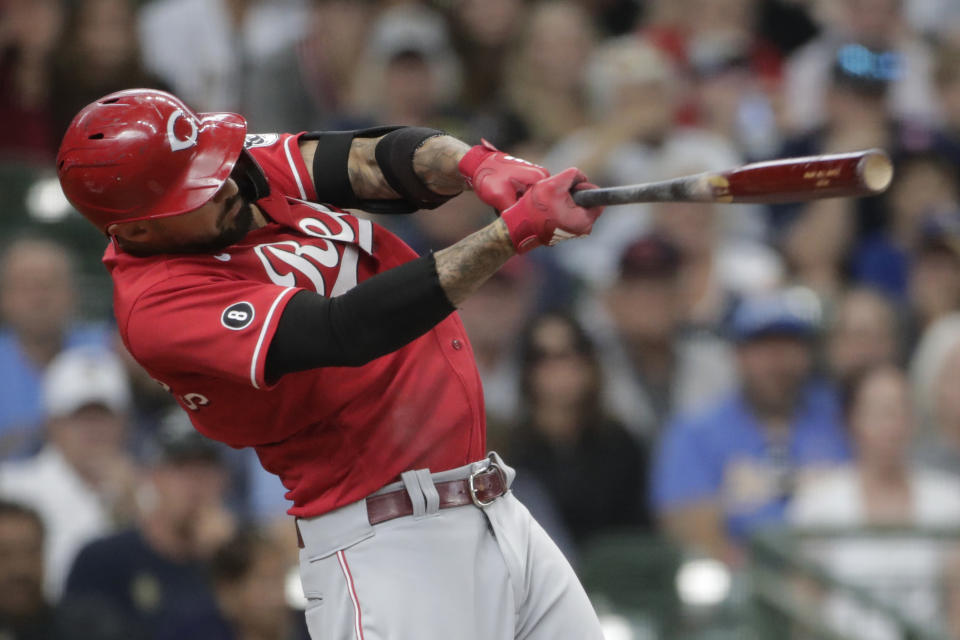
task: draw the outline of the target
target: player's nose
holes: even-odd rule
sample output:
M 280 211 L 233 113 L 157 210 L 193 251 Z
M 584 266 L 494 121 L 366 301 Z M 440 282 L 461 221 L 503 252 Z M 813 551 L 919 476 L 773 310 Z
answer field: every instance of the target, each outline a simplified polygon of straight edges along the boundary
M 218 202 L 221 202 L 232 198 L 239 193 L 239 187 L 233 178 L 228 178 L 215 195 L 214 200 Z

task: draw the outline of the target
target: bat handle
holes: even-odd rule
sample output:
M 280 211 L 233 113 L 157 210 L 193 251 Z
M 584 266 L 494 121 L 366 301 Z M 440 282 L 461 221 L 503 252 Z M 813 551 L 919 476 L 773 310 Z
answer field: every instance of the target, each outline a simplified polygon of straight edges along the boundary
M 715 199 L 714 191 L 710 185 L 709 178 L 712 174 L 705 173 L 664 180 L 659 182 L 580 190 L 571 194 L 576 204 L 583 207 L 607 206 L 646 202 L 687 201 L 696 201 L 707 202 Z
M 598 187 L 593 189 L 583 189 L 572 192 L 572 199 L 577 205 L 585 208 L 589 208 L 609 204 L 609 201 L 605 200 L 599 193 L 606 190 Z

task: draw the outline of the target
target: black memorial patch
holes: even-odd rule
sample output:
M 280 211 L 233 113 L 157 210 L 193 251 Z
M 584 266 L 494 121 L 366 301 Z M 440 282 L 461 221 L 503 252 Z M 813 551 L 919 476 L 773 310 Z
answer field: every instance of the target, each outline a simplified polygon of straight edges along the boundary
M 221 323 L 227 328 L 233 330 L 240 330 L 245 328 L 251 324 L 254 318 L 255 313 L 253 305 L 245 301 L 232 304 L 223 311 L 221 318 Z

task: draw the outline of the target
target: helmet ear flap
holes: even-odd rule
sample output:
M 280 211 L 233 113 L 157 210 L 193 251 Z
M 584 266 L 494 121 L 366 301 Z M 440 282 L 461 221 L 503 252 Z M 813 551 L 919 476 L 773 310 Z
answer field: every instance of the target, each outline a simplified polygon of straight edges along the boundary
M 238 186 L 241 197 L 247 202 L 252 203 L 269 195 L 270 191 L 266 176 L 254 157 L 245 149 L 243 149 L 234 166 L 231 175 Z

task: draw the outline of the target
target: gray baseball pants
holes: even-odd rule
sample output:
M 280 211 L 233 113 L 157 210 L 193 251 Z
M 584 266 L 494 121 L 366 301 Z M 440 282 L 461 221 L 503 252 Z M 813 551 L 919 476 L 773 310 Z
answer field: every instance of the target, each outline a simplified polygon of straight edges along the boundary
M 433 482 L 463 479 L 488 465 L 486 460 L 432 475 L 426 470 L 404 472 L 402 481 L 385 487 L 376 493 L 406 488 L 416 513 L 370 526 L 363 499 L 317 518 L 297 520 L 304 546 L 300 552 L 301 579 L 307 600 L 306 621 L 312 640 L 603 640 L 596 615 L 580 583 L 562 553 L 510 491 L 483 508 L 470 505 L 439 510 L 435 506 Z M 516 473 L 491 453 L 506 472 L 509 487 Z

